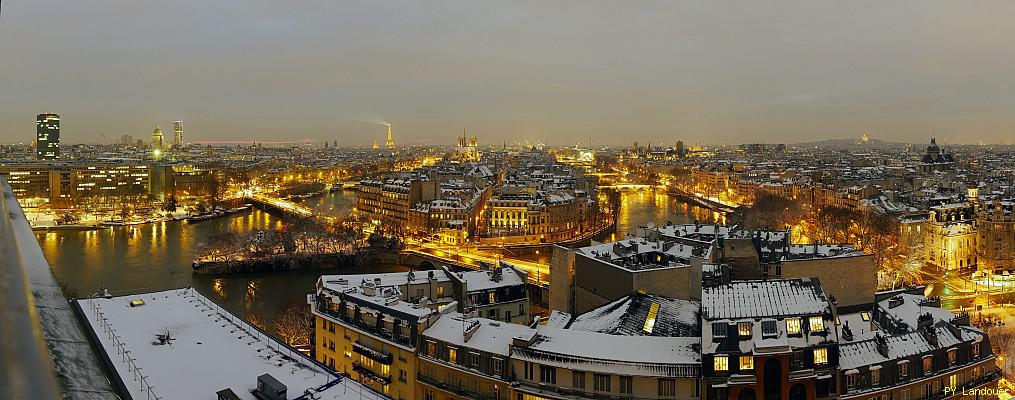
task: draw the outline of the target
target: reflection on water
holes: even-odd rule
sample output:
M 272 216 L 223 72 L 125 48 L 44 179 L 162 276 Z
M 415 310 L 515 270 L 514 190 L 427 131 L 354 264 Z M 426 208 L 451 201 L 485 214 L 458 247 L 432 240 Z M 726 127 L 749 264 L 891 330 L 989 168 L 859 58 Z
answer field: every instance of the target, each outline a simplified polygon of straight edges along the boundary
M 287 304 L 305 302 L 305 294 L 311 291 L 320 272 L 304 272 L 269 274 L 255 274 L 214 277 L 192 274 L 191 263 L 202 242 L 212 235 L 221 232 L 244 234 L 252 231 L 274 229 L 281 226 L 281 219 L 263 212 L 254 210 L 243 214 L 192 224 L 181 222 L 167 222 L 129 227 L 117 227 L 94 231 L 38 232 L 37 238 L 59 281 L 79 296 L 86 296 L 105 288 L 116 294 L 163 290 L 192 286 L 233 312 L 250 319 L 262 326 L 270 327 L 279 308 Z M 355 196 L 350 192 L 337 192 L 310 201 L 316 201 L 318 207 L 340 213 L 355 204 Z M 343 270 L 342 273 L 402 270 L 400 266 L 386 265 L 364 270 Z
M 621 192 L 620 209 L 617 222 L 616 239 L 622 238 L 626 233 L 634 233 L 637 227 L 651 222 L 657 225 L 664 225 L 668 222 L 675 224 L 692 223 L 696 221 L 703 223 L 726 223 L 726 218 L 724 214 L 710 209 L 688 204 L 668 195 L 665 190 L 644 190 L 635 192 Z

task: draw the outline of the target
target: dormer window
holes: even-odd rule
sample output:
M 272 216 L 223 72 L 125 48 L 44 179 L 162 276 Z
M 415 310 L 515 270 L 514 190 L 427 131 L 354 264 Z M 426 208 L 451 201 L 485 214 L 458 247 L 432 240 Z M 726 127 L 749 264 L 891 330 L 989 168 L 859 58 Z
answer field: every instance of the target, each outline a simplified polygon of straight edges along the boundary
M 721 339 L 725 339 L 727 336 L 727 325 L 728 324 L 724 323 L 717 322 L 712 324 L 712 334 L 714 338 Z
M 738 334 L 741 339 L 750 339 L 752 336 L 752 324 L 749 322 L 740 322 L 737 324 L 738 328 Z
M 794 334 L 801 334 L 801 322 L 800 318 L 790 318 L 786 320 L 786 324 L 787 334 L 793 335 Z
M 947 351 L 947 354 L 949 365 L 954 365 L 957 361 L 957 350 L 954 348 L 952 348 Z
M 865 311 L 866 312 L 861 312 L 860 315 L 863 321 L 868 322 L 871 320 L 870 313 Z
M 766 320 L 762 322 L 762 333 L 764 338 L 774 337 L 778 336 L 777 322 L 774 320 Z
M 823 318 L 820 316 L 813 316 L 809 318 L 809 326 L 811 332 L 822 332 L 825 330 Z

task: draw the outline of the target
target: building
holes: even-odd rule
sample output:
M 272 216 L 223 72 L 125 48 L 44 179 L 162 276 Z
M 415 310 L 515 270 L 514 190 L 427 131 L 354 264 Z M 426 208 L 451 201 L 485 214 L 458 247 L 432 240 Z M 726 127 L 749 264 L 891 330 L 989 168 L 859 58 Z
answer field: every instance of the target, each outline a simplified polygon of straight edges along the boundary
M 59 115 L 50 113 L 37 114 L 36 128 L 37 126 L 36 145 L 37 160 L 57 160 L 61 158 L 60 141 L 60 119 Z
M 1015 202 L 996 200 L 991 202 L 986 202 L 977 210 L 975 218 L 976 232 L 976 253 L 978 270 L 993 273 L 1001 273 L 1006 270 L 1015 269 Z
M 183 120 L 176 120 L 173 122 L 174 126 L 174 138 L 173 147 L 177 149 L 181 148 L 184 144 L 184 139 Z
M 963 202 L 943 204 L 931 207 L 924 230 L 926 256 L 924 261 L 946 271 L 953 271 L 972 268 L 976 266 L 978 261 L 977 252 L 976 206 L 971 203 Z
M 835 375 L 838 355 L 834 308 L 816 280 L 806 279 L 739 281 L 704 288 L 701 297 L 702 330 L 701 345 L 704 380 L 708 388 L 707 399 L 818 399 L 835 397 Z
M 224 309 L 191 288 L 106 298 L 77 299 L 73 304 L 84 323 L 90 339 L 104 354 L 112 373 L 111 382 L 129 399 L 196 399 L 205 398 L 253 400 L 260 399 L 386 399 L 382 395 L 327 368 Z M 314 397 L 303 397 L 312 392 Z
M 940 300 L 924 298 L 921 288 L 914 291 L 899 291 L 879 293 L 871 309 L 856 313 L 839 315 L 837 324 L 839 343 L 838 394 L 841 399 L 857 399 L 888 398 L 897 399 L 960 398 L 996 399 L 998 392 L 981 390 L 996 388 L 1000 376 L 987 334 L 969 325 L 969 315 L 956 315 L 940 308 Z
M 394 148 L 394 145 L 392 133 L 391 124 L 386 124 L 387 126 L 387 136 L 385 146 L 387 148 Z
M 951 153 L 948 153 L 942 150 L 936 143 L 936 139 L 932 137 L 930 145 L 926 148 L 926 152 L 921 159 L 919 166 L 920 171 L 924 173 L 953 169 L 955 165 L 955 160 Z
M 158 124 L 156 126 L 151 137 L 151 142 L 150 144 L 153 150 L 159 152 L 164 148 L 164 141 L 163 132 Z

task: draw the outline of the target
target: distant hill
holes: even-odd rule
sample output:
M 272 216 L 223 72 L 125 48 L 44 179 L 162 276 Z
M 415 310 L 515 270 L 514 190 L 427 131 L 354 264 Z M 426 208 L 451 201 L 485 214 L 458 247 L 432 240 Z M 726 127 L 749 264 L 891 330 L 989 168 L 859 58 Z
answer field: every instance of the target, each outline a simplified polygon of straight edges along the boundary
M 830 139 L 798 143 L 792 144 L 793 147 L 810 147 L 833 148 L 886 148 L 906 146 L 907 143 L 880 140 L 872 138 L 865 143 L 861 143 L 860 139 L 852 138 L 850 139 Z

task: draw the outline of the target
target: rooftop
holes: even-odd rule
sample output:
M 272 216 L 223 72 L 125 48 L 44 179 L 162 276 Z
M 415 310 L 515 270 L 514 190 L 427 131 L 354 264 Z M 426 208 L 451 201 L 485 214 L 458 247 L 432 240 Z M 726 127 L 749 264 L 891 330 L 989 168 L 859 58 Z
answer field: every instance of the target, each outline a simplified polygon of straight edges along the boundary
M 830 306 L 820 286 L 813 279 L 797 279 L 758 281 L 738 281 L 711 287 L 703 287 L 702 302 L 702 317 L 707 320 L 756 318 L 830 314 Z
M 568 329 L 603 333 L 615 335 L 636 336 L 684 337 L 698 336 L 700 329 L 699 311 L 700 303 L 692 301 L 675 299 L 649 294 L 635 293 L 577 316 L 569 325 Z
M 193 289 L 189 288 L 138 295 L 77 300 L 85 318 L 133 398 L 140 399 L 155 397 L 170 399 L 188 399 L 213 398 L 216 392 L 229 388 L 241 399 L 253 400 L 258 376 L 266 373 L 285 384 L 290 395 L 297 399 L 381 399 L 385 398 L 351 380 L 342 377 L 222 309 Z M 130 304 L 136 300 L 143 301 L 143 305 Z

